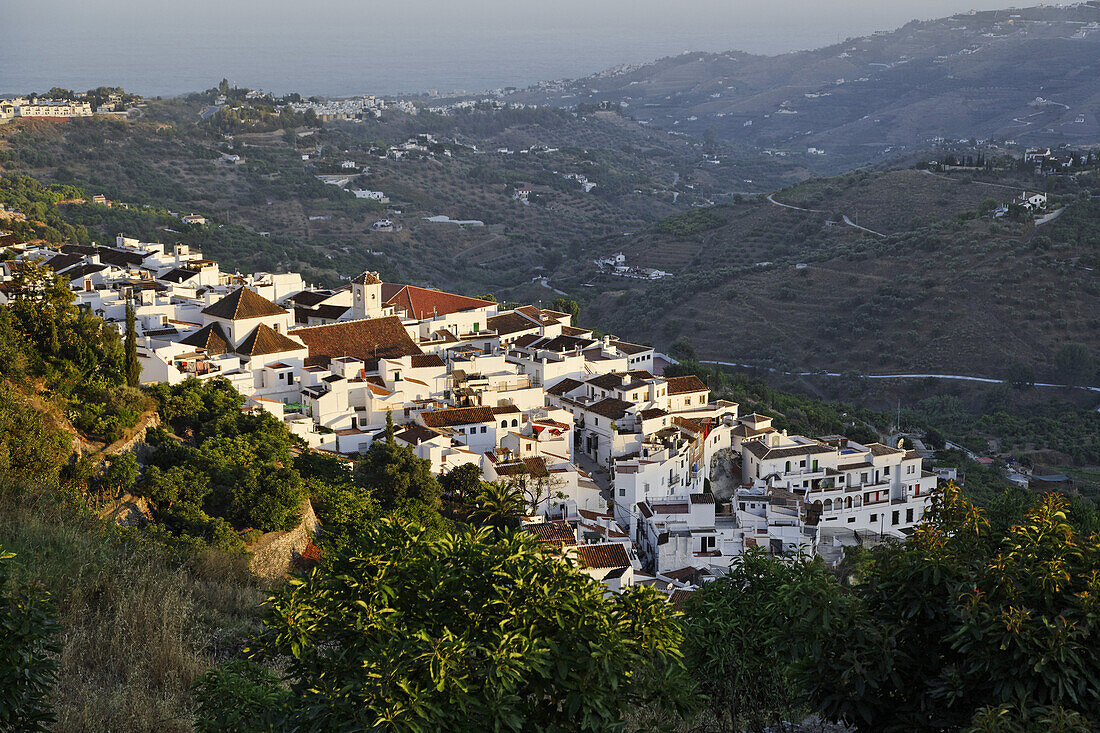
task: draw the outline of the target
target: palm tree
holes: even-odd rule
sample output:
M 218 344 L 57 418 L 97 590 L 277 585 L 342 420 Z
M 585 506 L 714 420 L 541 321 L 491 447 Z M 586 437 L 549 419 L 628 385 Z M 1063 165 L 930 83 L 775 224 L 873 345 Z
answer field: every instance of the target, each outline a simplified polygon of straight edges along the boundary
M 469 516 L 471 523 L 484 527 L 492 527 L 497 534 L 507 528 L 516 526 L 520 517 L 523 515 L 526 504 L 523 494 L 517 487 L 501 482 L 483 482 L 474 507 Z

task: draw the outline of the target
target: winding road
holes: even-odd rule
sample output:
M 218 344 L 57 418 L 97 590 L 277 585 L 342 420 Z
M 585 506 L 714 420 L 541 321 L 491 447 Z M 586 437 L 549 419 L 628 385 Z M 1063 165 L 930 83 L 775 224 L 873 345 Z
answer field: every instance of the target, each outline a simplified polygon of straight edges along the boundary
M 810 209 L 786 204 L 779 202 L 774 199 L 774 192 L 766 196 L 767 200 L 774 205 L 784 208 L 810 213 L 829 213 L 823 210 Z M 859 230 L 881 237 L 885 237 L 886 235 L 856 224 L 845 214 L 842 217 L 845 224 Z
M 927 374 L 889 374 L 881 375 L 859 374 L 860 378 L 885 380 L 889 379 L 937 379 L 966 381 L 993 384 L 1005 383 L 1004 379 L 998 379 L 965 375 Z M 841 373 L 822 371 L 789 372 L 767 367 L 769 372 L 792 376 L 823 376 L 840 377 L 845 375 Z M 1036 387 L 1066 389 L 1078 389 L 1100 393 L 1100 386 L 1085 386 L 1035 382 L 1030 385 Z M 763 368 L 756 365 L 709 360 L 701 360 L 701 363 L 725 366 L 754 369 Z

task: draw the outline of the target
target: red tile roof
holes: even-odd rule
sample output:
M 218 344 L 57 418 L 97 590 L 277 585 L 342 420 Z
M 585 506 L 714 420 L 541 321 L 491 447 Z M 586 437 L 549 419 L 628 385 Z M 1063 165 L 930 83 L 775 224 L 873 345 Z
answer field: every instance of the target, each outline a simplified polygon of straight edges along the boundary
M 492 302 L 445 292 L 408 285 L 385 283 L 382 286 L 382 298 L 386 304 L 395 306 L 399 312 L 403 310 L 409 317 L 421 320 L 434 316 L 493 306 Z
M 566 521 L 557 521 L 526 525 L 522 529 L 540 542 L 559 549 L 563 546 L 573 546 L 577 545 L 575 533 L 571 526 Z
M 610 543 L 606 544 L 600 544 L 578 545 L 577 550 L 577 558 L 580 565 L 585 568 L 598 569 L 627 567 L 631 565 L 624 546 L 619 543 Z
M 395 358 L 408 355 L 418 355 L 422 353 L 419 347 L 412 340 L 396 315 L 382 318 L 338 323 L 306 328 L 295 329 L 290 335 L 301 340 L 309 347 L 310 353 L 307 364 L 327 365 L 331 359 L 345 356 L 363 360 L 368 371 L 376 369 L 379 358 Z
M 232 346 L 219 324 L 215 322 L 210 324 L 180 340 L 180 343 L 203 349 L 211 356 L 224 354 L 231 350 Z
M 305 348 L 303 344 L 288 337 L 276 331 L 265 324 L 261 324 L 252 331 L 235 351 L 239 354 L 250 356 L 267 355 L 275 354 L 298 350 Z
M 707 386 L 697 377 L 692 374 L 687 376 L 667 378 L 668 392 L 669 395 L 674 395 L 704 391 L 708 391 Z
M 244 286 L 237 290 L 204 309 L 201 313 L 229 320 L 235 320 L 280 315 L 289 312 Z
M 446 363 L 436 354 L 418 354 L 411 357 L 411 365 L 413 368 L 436 367 L 444 367 Z
M 421 413 L 421 418 L 427 427 L 447 427 L 457 425 L 488 423 L 496 422 L 491 408 L 482 406 L 481 407 L 451 408 Z

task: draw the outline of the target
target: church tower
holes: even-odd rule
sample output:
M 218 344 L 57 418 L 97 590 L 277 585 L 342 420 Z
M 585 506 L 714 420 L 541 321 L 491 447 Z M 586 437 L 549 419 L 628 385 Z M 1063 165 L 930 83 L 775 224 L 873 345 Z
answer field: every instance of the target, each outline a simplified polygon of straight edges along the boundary
M 364 319 L 382 317 L 383 309 L 381 281 L 376 272 L 366 271 L 351 281 L 352 293 L 352 319 Z

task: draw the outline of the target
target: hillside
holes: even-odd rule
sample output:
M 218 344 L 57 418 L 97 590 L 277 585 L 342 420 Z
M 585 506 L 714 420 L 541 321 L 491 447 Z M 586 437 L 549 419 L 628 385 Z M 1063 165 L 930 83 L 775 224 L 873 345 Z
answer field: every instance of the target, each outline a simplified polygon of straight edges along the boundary
M 1042 227 L 977 217 L 976 209 L 989 199 L 1000 200 L 1006 191 L 956 176 L 901 170 L 861 173 L 810 182 L 761 198 L 693 212 L 701 231 L 680 215 L 629 238 L 604 239 L 596 248 L 598 255 L 622 251 L 631 265 L 655 267 L 674 273 L 668 280 L 644 281 L 600 275 L 592 264 L 578 274 L 562 269 L 551 282 L 579 297 L 586 312 L 606 329 L 634 338 L 666 345 L 684 337 L 691 340 L 702 358 L 803 371 L 971 374 L 1004 378 L 1021 366 L 1053 381 L 1060 377 L 1056 354 L 1067 342 L 1085 343 L 1095 362 L 1076 378 L 1095 385 L 1096 356 L 1100 351 L 1100 292 L 1094 270 L 1100 263 L 1100 242 L 1094 237 L 1100 217 L 1100 201 L 1085 193 L 1065 193 L 1066 212 Z M 829 221 L 844 215 L 885 237 Z M 804 212 L 777 204 L 814 209 Z
M 137 120 L 18 121 L 0 127 L 0 173 L 32 175 L 42 181 L 79 185 L 116 202 L 153 207 L 159 214 L 152 228 L 138 221 L 133 211 L 72 209 L 72 219 L 107 237 L 123 229 L 146 237 L 170 240 L 194 234 L 166 212 L 203 214 L 216 225 L 205 228 L 203 249 L 226 264 L 252 270 L 302 270 L 310 280 L 330 284 L 369 267 L 410 282 L 481 293 L 548 270 L 581 253 L 590 237 L 635 230 L 683 209 L 720 200 L 732 190 L 758 190 L 806 178 L 804 168 L 728 150 L 731 159 L 719 166 L 708 162 L 699 142 L 645 127 L 608 111 L 580 115 L 553 109 L 477 111 L 454 115 L 388 113 L 381 120 L 328 124 L 322 129 L 224 133 L 211 121 L 200 121 L 200 100 L 151 100 Z M 338 172 L 343 161 L 356 163 L 349 186 L 383 192 L 389 204 L 355 198 L 349 191 L 322 183 L 315 175 Z M 415 135 L 430 135 L 440 143 L 397 160 L 378 153 Z M 469 227 L 425 221 L 437 215 L 483 222 L 484 226 Z M 515 188 L 526 185 L 535 188 L 528 204 L 514 199 Z M 382 218 L 394 222 L 396 231 L 374 231 L 371 226 Z M 565 175 L 582 175 L 596 186 L 590 192 Z M 244 158 L 238 166 L 221 159 L 229 151 Z
M 1100 7 L 1090 4 L 1067 7 L 1046 7 L 965 14 L 928 22 L 913 22 L 893 32 L 881 32 L 816 50 L 771 57 L 734 52 L 720 54 L 688 53 L 639 66 L 617 68 L 578 80 L 547 82 L 514 94 L 515 100 L 571 106 L 581 104 L 620 104 L 625 114 L 651 126 L 763 150 L 800 162 L 816 172 L 837 172 L 924 147 L 939 139 L 999 138 L 1029 145 L 1095 142 L 1100 125 Z

